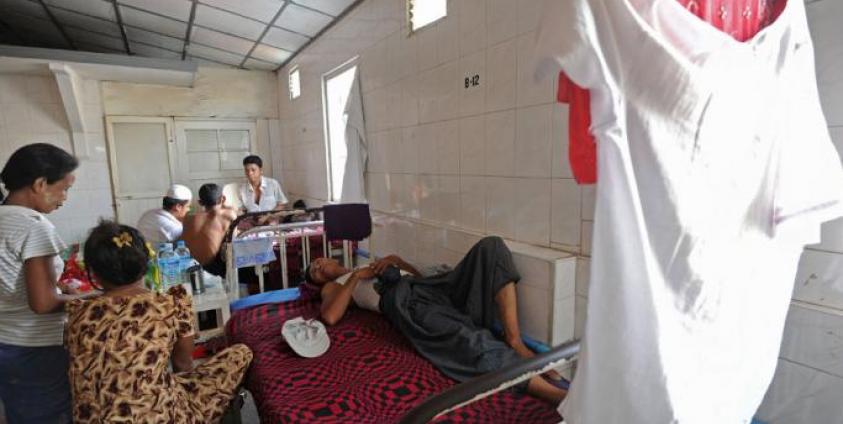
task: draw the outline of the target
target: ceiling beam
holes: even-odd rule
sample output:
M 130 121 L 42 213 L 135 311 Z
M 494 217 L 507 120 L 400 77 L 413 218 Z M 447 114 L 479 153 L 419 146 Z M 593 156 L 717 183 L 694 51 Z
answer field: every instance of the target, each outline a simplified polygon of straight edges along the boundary
M 286 1 L 279 9 L 271 20 L 266 26 L 258 38 L 240 63 L 239 67 L 243 68 L 245 63 L 251 56 L 254 51 L 257 47 L 262 41 L 265 36 L 275 23 L 290 3 Z
M 302 46 L 290 57 L 281 64 L 276 70 L 276 72 L 280 70 L 294 59 L 315 41 L 323 35 L 354 10 L 358 6 L 363 3 L 364 0 L 355 0 L 354 2 L 335 18 L 332 22 L 327 25 Z
M 111 0 L 115 14 L 118 26 L 120 30 L 121 35 L 125 50 L 128 55 L 132 55 L 133 54 L 131 50 L 130 45 L 125 26 L 123 21 L 121 12 L 119 8 L 116 0 Z
M 198 4 L 197 0 L 191 0 L 191 6 L 187 28 L 184 40 L 184 43 L 182 53 L 181 60 L 186 60 L 187 52 L 188 47 L 190 43 L 190 39 L 195 18 L 197 5 Z
M 43 8 L 45 12 L 48 16 L 50 20 L 56 27 L 69 46 L 73 48 L 74 50 L 78 50 L 78 48 L 71 38 L 69 37 L 64 28 L 57 19 L 50 9 L 43 0 L 38 0 L 38 2 Z

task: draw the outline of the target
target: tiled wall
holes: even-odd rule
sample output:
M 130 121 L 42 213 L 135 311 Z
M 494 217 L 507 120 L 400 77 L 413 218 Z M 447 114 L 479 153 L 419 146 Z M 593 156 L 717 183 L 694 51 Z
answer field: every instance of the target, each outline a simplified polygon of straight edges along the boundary
M 36 142 L 46 142 L 54 144 L 72 153 L 70 130 L 55 79 L 51 76 L 0 74 L 0 163 L 5 164 L 9 156 L 19 147 Z M 76 174 L 77 179 L 64 206 L 47 217 L 55 224 L 64 240 L 70 244 L 84 238 L 89 228 L 96 224 L 100 217 L 113 217 L 112 201 L 110 188 L 99 87 L 97 81 L 85 81 L 82 96 L 90 157 L 82 159 Z
M 774 381 L 757 416 L 771 424 L 803 423 L 808 424 L 843 424 L 843 404 L 840 400 L 843 393 L 843 290 L 843 218 L 823 226 L 822 243 L 806 249 L 799 267 L 794 294 L 795 302 L 789 313 L 779 364 Z M 807 3 L 808 19 L 815 47 L 818 81 L 822 104 L 836 148 L 843 158 L 843 36 L 840 25 L 843 20 L 843 2 L 836 0 L 820 0 Z
M 583 215 L 583 192 L 573 179 L 565 156 L 567 131 L 565 107 L 555 103 L 555 79 L 537 82 L 533 78 L 532 46 L 539 19 L 540 0 L 451 0 L 446 18 L 408 37 L 402 0 L 368 0 L 294 61 L 300 68 L 303 96 L 290 102 L 287 93 L 287 68 L 279 73 L 283 145 L 281 178 L 286 189 L 296 196 L 325 201 L 327 194 L 321 98 L 321 77 L 326 72 L 358 54 L 369 145 L 368 192 L 373 209 L 436 227 L 461 229 L 478 234 L 496 234 L 512 240 L 579 252 L 590 215 Z M 464 79 L 478 75 L 480 86 L 465 88 Z

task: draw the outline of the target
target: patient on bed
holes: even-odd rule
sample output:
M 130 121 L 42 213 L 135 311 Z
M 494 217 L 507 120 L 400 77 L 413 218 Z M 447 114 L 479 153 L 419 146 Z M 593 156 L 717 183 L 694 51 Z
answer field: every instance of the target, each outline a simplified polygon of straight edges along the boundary
M 384 314 L 413 345 L 416 350 L 445 374 L 459 381 L 464 381 L 498 369 L 534 355 L 523 343 L 517 320 L 515 284 L 521 279 L 512 261 L 511 253 L 499 237 L 487 237 L 477 242 L 453 271 L 437 275 L 424 277 L 417 269 L 399 257 L 392 255 L 355 270 L 349 270 L 333 259 L 321 258 L 314 260 L 306 271 L 306 278 L 309 283 L 319 286 L 322 299 L 321 318 L 327 325 L 335 325 L 340 319 L 353 301 L 359 307 Z M 558 403 L 564 398 L 567 392 L 538 375 L 529 380 L 526 386 L 527 392 L 539 398 Z M 497 339 L 490 330 L 496 318 L 502 321 L 506 342 Z

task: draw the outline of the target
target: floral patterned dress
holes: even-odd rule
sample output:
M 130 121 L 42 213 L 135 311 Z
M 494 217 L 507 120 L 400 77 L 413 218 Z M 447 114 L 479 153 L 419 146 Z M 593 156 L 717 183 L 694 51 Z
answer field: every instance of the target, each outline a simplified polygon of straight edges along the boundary
M 173 373 L 169 367 L 171 353 L 178 338 L 194 335 L 192 300 L 183 287 L 173 287 L 167 294 L 147 293 L 124 297 L 103 297 L 87 300 L 76 300 L 67 304 L 68 318 L 66 341 L 71 360 L 69 373 L 73 397 L 73 417 L 75 423 L 124 422 L 129 423 L 210 423 L 219 421 L 234 395 L 252 358 L 252 352 L 244 345 L 230 346 L 190 372 Z

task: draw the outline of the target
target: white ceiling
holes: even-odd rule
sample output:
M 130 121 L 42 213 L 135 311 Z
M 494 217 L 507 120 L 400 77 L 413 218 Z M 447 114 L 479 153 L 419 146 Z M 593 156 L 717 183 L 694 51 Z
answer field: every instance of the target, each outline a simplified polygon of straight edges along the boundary
M 156 58 L 189 60 L 204 65 L 226 66 L 260 70 L 276 70 L 353 5 L 358 0 L 0 0 L 0 44 L 5 44 L 133 55 Z

